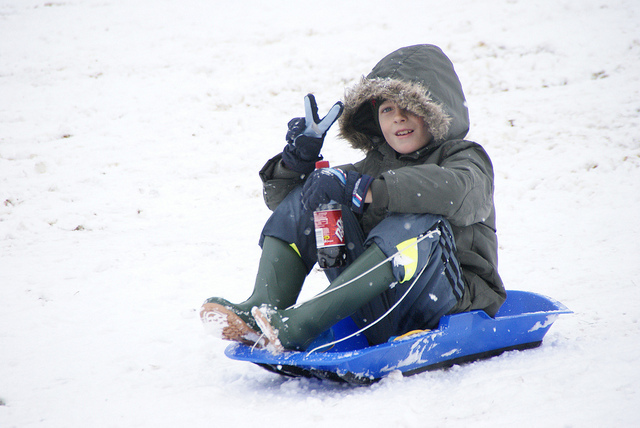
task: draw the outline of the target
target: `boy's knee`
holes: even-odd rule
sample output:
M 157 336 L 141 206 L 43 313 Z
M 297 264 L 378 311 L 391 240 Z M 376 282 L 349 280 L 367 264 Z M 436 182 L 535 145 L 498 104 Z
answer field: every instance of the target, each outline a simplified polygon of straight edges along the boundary
M 439 215 L 425 214 L 392 214 L 379 223 L 369 234 L 367 238 L 367 245 L 374 241 L 386 252 L 388 248 L 395 250 L 397 246 L 409 240 L 416 239 L 441 225 L 446 228 L 450 229 L 448 222 L 445 218 Z

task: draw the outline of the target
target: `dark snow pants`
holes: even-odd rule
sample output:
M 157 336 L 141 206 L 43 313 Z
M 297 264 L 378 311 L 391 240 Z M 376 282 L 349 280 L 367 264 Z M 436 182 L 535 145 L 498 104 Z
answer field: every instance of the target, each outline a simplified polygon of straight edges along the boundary
M 364 332 L 371 344 L 382 343 L 393 337 L 418 329 L 437 328 L 440 317 L 451 311 L 463 294 L 464 286 L 460 266 L 455 256 L 455 246 L 450 226 L 443 217 L 429 214 L 392 214 L 378 224 L 366 237 L 354 213 L 345 207 L 343 213 L 348 265 L 361 255 L 368 246 L 375 242 L 387 257 L 392 257 L 393 272 L 397 283 L 362 307 L 354 308 L 353 320 L 361 328 L 378 321 Z M 301 202 L 301 189 L 294 189 L 276 209 L 264 226 L 260 240 L 261 247 L 265 236 L 275 237 L 295 246 L 308 270 L 312 269 L 317 260 L 317 253 L 312 212 L 305 210 Z M 333 281 L 346 267 L 324 270 L 328 280 Z M 389 314 L 385 315 L 397 302 L 398 304 Z

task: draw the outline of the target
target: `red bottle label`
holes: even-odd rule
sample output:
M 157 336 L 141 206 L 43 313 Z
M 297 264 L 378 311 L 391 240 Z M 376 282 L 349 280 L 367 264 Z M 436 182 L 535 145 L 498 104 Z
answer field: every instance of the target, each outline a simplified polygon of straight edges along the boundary
M 342 213 L 340 209 L 332 209 L 328 210 L 320 210 L 314 212 L 314 222 L 317 248 L 321 248 L 333 246 L 344 245 L 344 226 L 342 220 Z

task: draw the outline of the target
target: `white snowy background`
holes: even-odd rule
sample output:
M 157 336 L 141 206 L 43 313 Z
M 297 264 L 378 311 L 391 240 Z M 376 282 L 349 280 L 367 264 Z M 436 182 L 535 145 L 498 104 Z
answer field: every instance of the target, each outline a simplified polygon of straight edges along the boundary
M 525 427 L 631 427 L 640 425 L 640 4 L 635 0 L 296 1 L 112 0 L 0 0 L 0 427 L 406 427 L 520 426 Z M 280 377 L 251 364 L 229 360 L 222 354 L 227 344 L 205 334 L 196 313 L 204 298 L 220 294 L 238 302 L 250 294 L 259 255 L 258 234 L 270 213 L 263 204 L 257 172 L 266 160 L 283 149 L 287 120 L 303 114 L 303 96 L 310 91 L 317 95 L 321 115 L 384 55 L 400 47 L 419 43 L 436 43 L 451 57 L 464 85 L 473 122 L 469 138 L 483 144 L 495 162 L 501 274 L 508 288 L 534 291 L 558 299 L 576 313 L 558 318 L 540 348 L 406 378 L 391 376 L 368 388 Z M 332 128 L 325 142 L 324 156 L 334 164 L 358 160 L 362 155 L 347 148 Z M 315 272 L 305 293 L 311 295 L 325 285 L 322 274 Z

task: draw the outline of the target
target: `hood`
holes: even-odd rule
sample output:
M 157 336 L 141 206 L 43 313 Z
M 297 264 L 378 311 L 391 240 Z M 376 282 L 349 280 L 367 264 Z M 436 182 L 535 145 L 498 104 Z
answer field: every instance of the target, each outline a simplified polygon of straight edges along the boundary
M 346 91 L 344 101 L 345 108 L 339 122 L 340 129 L 339 136 L 349 142 L 352 147 L 368 152 L 384 141 L 378 124 L 374 117 L 374 108 L 371 100 L 392 100 L 402 108 L 422 117 L 428 125 L 436 143 L 454 139 L 463 139 L 469 129 L 469 118 L 462 86 L 451 62 L 441 49 L 433 45 L 417 45 L 402 48 L 388 55 L 379 62 L 367 76 L 362 78 L 360 82 Z

